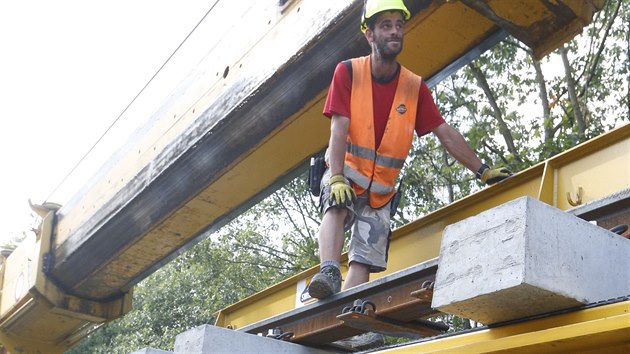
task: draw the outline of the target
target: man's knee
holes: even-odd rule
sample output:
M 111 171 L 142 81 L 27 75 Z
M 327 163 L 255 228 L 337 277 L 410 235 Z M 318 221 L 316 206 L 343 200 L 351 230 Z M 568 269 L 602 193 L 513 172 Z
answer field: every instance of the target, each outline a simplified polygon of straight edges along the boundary
M 328 218 L 331 219 L 343 221 L 346 217 L 348 214 L 348 209 L 344 208 L 331 207 L 326 210 L 324 215 L 324 219 Z
M 351 261 L 348 266 L 349 266 L 349 269 L 352 269 L 358 272 L 369 274 L 370 266 L 367 264 L 355 261 Z

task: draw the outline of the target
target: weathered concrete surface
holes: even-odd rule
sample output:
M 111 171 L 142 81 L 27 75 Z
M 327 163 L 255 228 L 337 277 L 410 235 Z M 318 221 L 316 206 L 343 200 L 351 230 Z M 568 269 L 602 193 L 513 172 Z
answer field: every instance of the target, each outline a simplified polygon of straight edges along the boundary
M 530 197 L 522 197 L 451 225 L 444 230 L 440 253 L 432 306 L 444 312 L 468 318 L 487 324 L 500 322 L 622 296 L 630 294 L 630 240 L 622 237 Z
M 135 351 L 129 354 L 171 354 L 174 352 L 162 350 L 158 349 L 148 348 L 144 348 L 137 351 Z
M 294 354 L 327 354 L 332 352 L 312 348 L 288 342 L 264 337 L 216 326 L 206 325 L 202 325 L 182 333 L 176 337 L 174 353 L 190 354 L 213 353 L 253 353 Z

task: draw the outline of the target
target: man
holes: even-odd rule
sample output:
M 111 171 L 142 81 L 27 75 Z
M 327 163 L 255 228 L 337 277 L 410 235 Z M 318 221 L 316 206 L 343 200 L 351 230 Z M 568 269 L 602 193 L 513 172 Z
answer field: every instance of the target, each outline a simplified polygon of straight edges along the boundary
M 339 262 L 344 240 L 344 231 L 353 228 L 349 251 L 349 269 L 344 285 L 345 289 L 367 282 L 371 272 L 385 271 L 390 227 L 390 204 L 395 191 L 395 182 L 411 145 L 414 131 L 420 136 L 432 132 L 451 155 L 470 170 L 485 183 L 494 183 L 511 175 L 507 169 L 492 169 L 481 162 L 460 133 L 446 123 L 437 109 L 428 88 L 421 78 L 400 65 L 396 59 L 403 47 L 403 24 L 411 17 L 402 0 L 367 0 L 364 5 L 361 28 L 371 48 L 371 55 L 346 61 L 337 65 L 329 91 L 323 114 L 331 119 L 331 134 L 326 157 L 328 168 L 322 180 L 321 200 L 323 216 L 319 232 L 320 272 L 313 277 L 308 290 L 311 297 L 321 299 L 340 291 L 341 279 Z

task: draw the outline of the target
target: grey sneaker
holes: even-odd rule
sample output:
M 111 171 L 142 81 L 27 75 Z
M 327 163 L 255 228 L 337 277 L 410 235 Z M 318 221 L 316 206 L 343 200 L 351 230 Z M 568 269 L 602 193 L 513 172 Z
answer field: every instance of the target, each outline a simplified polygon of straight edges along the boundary
M 333 345 L 347 349 L 355 351 L 360 351 L 382 347 L 384 344 L 384 337 L 382 334 L 373 332 L 368 332 L 363 334 L 354 336 L 349 338 L 340 340 L 332 343 Z
M 309 295 L 313 298 L 322 299 L 330 296 L 340 291 L 341 285 L 341 277 L 340 270 L 335 267 L 327 266 L 320 270 L 312 279 L 308 288 Z

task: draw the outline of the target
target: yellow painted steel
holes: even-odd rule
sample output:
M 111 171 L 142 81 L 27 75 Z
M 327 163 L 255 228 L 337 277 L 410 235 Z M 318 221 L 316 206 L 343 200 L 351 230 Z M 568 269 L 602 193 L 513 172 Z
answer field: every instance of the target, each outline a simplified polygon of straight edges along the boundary
M 457 1 L 452 2 L 434 1 L 430 7 L 416 16 L 405 26 L 404 49 L 399 56 L 399 61 L 412 71 L 425 78 L 429 77 L 445 66 L 460 58 L 462 54 L 470 50 L 480 43 L 491 32 L 496 29 L 496 25 L 491 21 L 472 9 Z
M 584 25 L 590 22 L 594 12 L 603 7 L 605 0 L 591 0 L 587 1 L 573 0 L 563 0 L 561 6 L 556 7 L 558 12 L 567 10 L 559 10 L 563 6 L 571 10 L 577 17 L 579 21 L 573 21 L 556 31 L 542 36 L 536 32 L 544 30 L 543 22 L 553 22 L 554 13 L 550 9 L 549 3 L 527 0 L 484 0 L 496 15 L 512 23 L 521 27 L 530 29 L 530 36 L 520 39 L 526 44 L 533 48 L 535 56 L 540 59 L 547 54 L 557 48 L 560 44 L 565 42 L 581 32 Z
M 43 215 L 43 220 L 36 235 L 31 235 L 18 246 L 2 263 L 2 291 L 0 295 L 0 342 L 9 352 L 46 353 L 61 353 L 77 342 L 94 326 L 119 317 L 131 310 L 132 291 L 120 298 L 105 302 L 90 301 L 66 294 L 43 273 L 43 256 L 50 248 L 55 210 L 50 210 Z
M 207 224 L 217 220 L 234 208 L 239 206 L 281 176 L 289 172 L 307 157 L 323 149 L 327 145 L 330 123 L 322 114 L 326 92 L 321 92 L 254 149 L 227 168 L 224 174 L 139 240 L 120 253 L 89 280 L 96 294 L 102 284 L 119 284 L 122 288 L 131 274 L 141 273 L 146 267 L 148 261 L 162 258 L 171 251 L 183 246 L 192 235 L 197 235 Z M 424 75 L 432 75 L 440 68 L 453 61 L 480 42 L 492 29 L 496 29 L 491 21 L 460 3 L 447 3 L 437 1 L 412 19 L 406 29 L 405 49 L 400 59 L 409 68 Z M 89 201 L 90 205 L 72 210 L 59 223 L 57 244 L 61 243 L 73 230 L 72 225 L 80 224 L 80 219 L 94 212 L 93 204 L 99 201 Z M 89 192 L 101 198 L 114 193 L 116 189 L 101 179 L 99 189 Z M 142 147 L 137 150 L 141 153 L 143 163 L 156 153 L 153 148 Z M 272 45 L 266 42 L 266 46 L 259 42 L 241 61 L 250 57 L 252 51 L 267 50 Z M 271 41 L 286 27 L 277 26 L 269 30 L 274 35 L 264 40 Z M 114 168 L 127 176 L 132 170 L 124 163 Z M 218 93 L 202 98 L 207 105 Z M 283 19 L 281 21 L 299 21 L 299 17 Z M 121 178 L 113 176 L 107 180 L 117 181 Z M 457 24 L 466 23 L 466 30 Z M 137 163 L 138 156 L 133 156 L 133 162 Z M 445 47 L 441 45 L 445 41 L 450 44 Z M 99 192 L 100 188 L 104 188 L 106 194 Z M 309 2 L 309 6 L 322 7 Z M 159 125 L 155 129 L 167 129 Z M 251 178 L 254 170 L 256 178 Z M 442 42 L 436 38 L 445 38 Z
M 390 258 L 388 262 L 388 270 L 382 273 L 373 274 L 372 280 L 391 273 L 434 258 L 439 255 L 442 230 L 448 225 L 519 197 L 528 195 L 564 210 L 572 207 L 566 199 L 565 192 L 574 190 L 579 184 L 583 189 L 582 203 L 595 200 L 630 187 L 630 124 L 626 124 L 519 173 L 501 183 L 483 189 L 478 192 L 450 204 L 409 224 L 394 230 L 390 247 Z M 298 283 L 310 277 L 318 269 L 315 267 L 308 270 L 218 312 L 217 326 L 239 328 L 295 308 Z
M 570 354 L 585 353 L 627 353 L 630 348 L 630 301 L 616 303 L 539 319 L 457 335 L 450 336 L 382 351 L 378 353 L 417 353 L 430 354 L 474 353 L 478 354 L 487 353 L 523 354 L 536 353 L 565 353 Z

